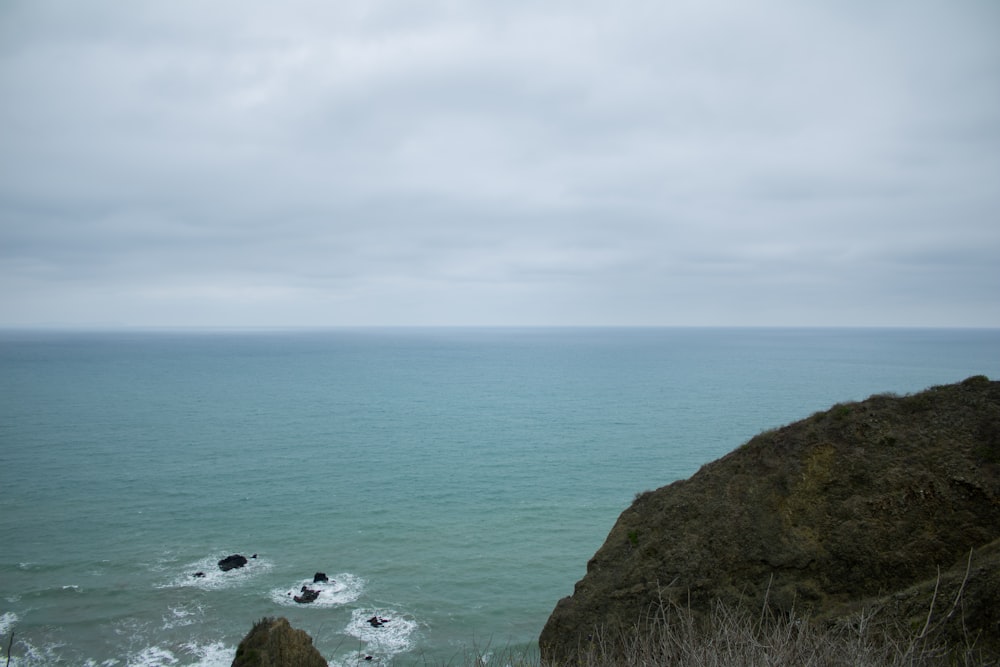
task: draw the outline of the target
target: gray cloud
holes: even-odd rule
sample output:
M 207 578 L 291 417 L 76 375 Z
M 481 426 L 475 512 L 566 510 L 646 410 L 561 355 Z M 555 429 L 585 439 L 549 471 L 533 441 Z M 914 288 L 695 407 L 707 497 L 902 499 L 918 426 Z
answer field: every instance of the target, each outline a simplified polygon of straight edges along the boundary
M 6 102 L 0 109 L 0 325 L 594 324 L 1000 325 L 995 286 L 1000 284 L 1000 88 L 1000 7 L 991 1 L 855 3 L 731 2 L 522 3 L 446 2 L 287 3 L 95 2 L 72 6 L 45 1 L 5 3 L 0 10 L 0 79 Z

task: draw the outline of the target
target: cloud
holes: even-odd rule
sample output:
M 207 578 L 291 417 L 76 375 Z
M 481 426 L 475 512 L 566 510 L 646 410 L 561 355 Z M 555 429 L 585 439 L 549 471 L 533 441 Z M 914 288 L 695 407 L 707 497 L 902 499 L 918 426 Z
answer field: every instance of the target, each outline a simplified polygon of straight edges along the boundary
M 7 286 L 0 323 L 263 324 L 956 324 L 1000 326 L 1000 310 L 984 285 L 1000 283 L 997 178 L 1000 173 L 999 7 L 989 1 L 857 3 L 730 2 L 522 3 L 449 2 L 286 3 L 96 2 L 71 7 L 43 1 L 6 3 L 0 11 L 0 81 L 10 102 L 0 109 L 0 278 Z

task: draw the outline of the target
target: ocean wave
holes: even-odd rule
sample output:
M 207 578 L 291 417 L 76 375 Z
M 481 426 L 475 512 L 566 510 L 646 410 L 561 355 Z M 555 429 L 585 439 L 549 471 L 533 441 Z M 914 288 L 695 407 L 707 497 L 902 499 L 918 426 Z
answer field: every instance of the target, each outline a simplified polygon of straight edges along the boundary
M 15 623 L 20 619 L 14 612 L 4 612 L 0 617 L 0 637 L 6 637 Z
M 312 607 L 318 607 L 327 608 L 347 604 L 355 601 L 360 597 L 365 585 L 365 580 L 350 573 L 341 573 L 332 577 L 326 582 L 314 582 L 311 578 L 301 580 L 290 588 L 273 589 L 270 594 L 271 601 L 283 606 Z M 311 603 L 301 604 L 294 601 L 294 597 L 300 595 L 304 586 L 319 593 L 318 597 Z
M 221 642 L 216 642 L 204 645 L 193 643 L 184 644 L 182 647 L 186 653 L 195 658 L 196 662 L 187 663 L 186 667 L 229 667 L 231 664 L 235 655 L 236 648 L 227 646 Z
M 122 643 L 130 643 L 132 648 L 123 650 L 114 657 L 97 658 L 80 655 L 76 647 L 61 641 L 52 641 L 51 636 L 30 638 L 18 632 L 16 626 L 20 619 L 12 611 L 0 615 L 0 636 L 3 640 L 3 645 L 0 649 L 0 667 L 5 665 L 8 634 L 12 629 L 16 633 L 8 667 L 48 667 L 52 665 L 80 665 L 84 667 L 230 667 L 235 654 L 236 646 L 227 646 L 223 641 L 191 641 L 184 643 L 153 643 L 159 641 L 149 634 L 148 625 L 129 622 L 122 626 L 117 634 L 122 638 Z M 180 609 L 180 617 L 197 622 L 197 618 Z M 140 649 L 146 643 L 151 644 Z
M 15 655 L 7 657 L 11 667 L 43 667 L 62 662 L 59 652 L 65 645 L 61 643 L 52 643 L 39 647 L 22 638 L 18 637 L 15 641 L 12 651 Z
M 128 658 L 127 667 L 227 667 L 231 664 L 236 648 L 228 647 L 220 641 L 208 644 L 189 643 L 181 645 L 179 652 L 185 654 L 179 657 L 172 651 L 158 646 L 148 647 Z
M 183 605 L 168 608 L 168 613 L 163 616 L 162 630 L 171 630 L 176 628 L 189 626 L 199 622 L 204 613 L 203 609 L 200 605 Z
M 178 665 L 179 661 L 171 651 L 157 646 L 153 646 L 144 649 L 138 653 L 128 658 L 127 667 L 166 667 L 172 665 Z

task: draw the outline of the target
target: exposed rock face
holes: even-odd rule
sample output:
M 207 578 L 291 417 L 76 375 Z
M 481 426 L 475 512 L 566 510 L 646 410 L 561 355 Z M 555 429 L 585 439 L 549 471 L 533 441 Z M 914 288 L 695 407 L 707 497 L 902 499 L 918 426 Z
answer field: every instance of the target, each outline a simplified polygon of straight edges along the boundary
M 286 618 L 266 618 L 255 624 L 249 633 L 238 646 L 232 667 L 327 667 L 328 663 L 313 645 L 311 637 L 303 630 L 293 629 Z
M 223 572 L 240 568 L 246 565 L 248 561 L 247 558 L 239 554 L 233 554 L 218 561 L 218 566 Z
M 300 590 L 300 595 L 294 596 L 293 599 L 296 603 L 303 604 L 311 603 L 318 599 L 320 591 L 308 588 L 307 586 L 302 586 Z
M 948 639 L 978 638 L 977 647 L 1000 658 L 1000 384 L 980 376 L 906 397 L 874 396 L 860 403 L 841 404 L 804 420 L 758 436 L 685 480 L 640 495 L 618 520 L 571 596 L 560 600 L 539 638 L 544 660 L 569 661 L 596 628 L 631 628 L 666 598 L 698 612 L 717 600 L 770 606 L 780 612 L 795 609 L 823 619 L 843 618 L 865 608 L 920 629 L 925 623 L 937 585 L 934 623 Z

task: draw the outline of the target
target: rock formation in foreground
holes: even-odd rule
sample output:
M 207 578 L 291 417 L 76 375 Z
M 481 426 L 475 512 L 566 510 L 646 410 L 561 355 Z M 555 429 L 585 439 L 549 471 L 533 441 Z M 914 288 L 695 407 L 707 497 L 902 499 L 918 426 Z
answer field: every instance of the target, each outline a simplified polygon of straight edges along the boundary
M 286 618 L 265 618 L 256 623 L 238 647 L 231 667 L 327 667 L 328 663 L 314 646 L 311 637 L 303 630 L 293 629 Z
M 596 628 L 612 632 L 633 628 L 667 600 L 699 613 L 718 601 L 809 615 L 821 622 L 847 619 L 863 609 L 913 632 L 932 626 L 944 642 L 971 642 L 990 659 L 1000 659 L 1000 384 L 979 375 L 954 385 L 935 387 L 911 396 L 878 395 L 861 402 L 840 404 L 799 422 L 759 435 L 726 456 L 701 468 L 693 477 L 641 495 L 621 515 L 571 596 L 559 601 L 540 636 L 543 659 L 568 663 L 579 649 L 586 650 Z

